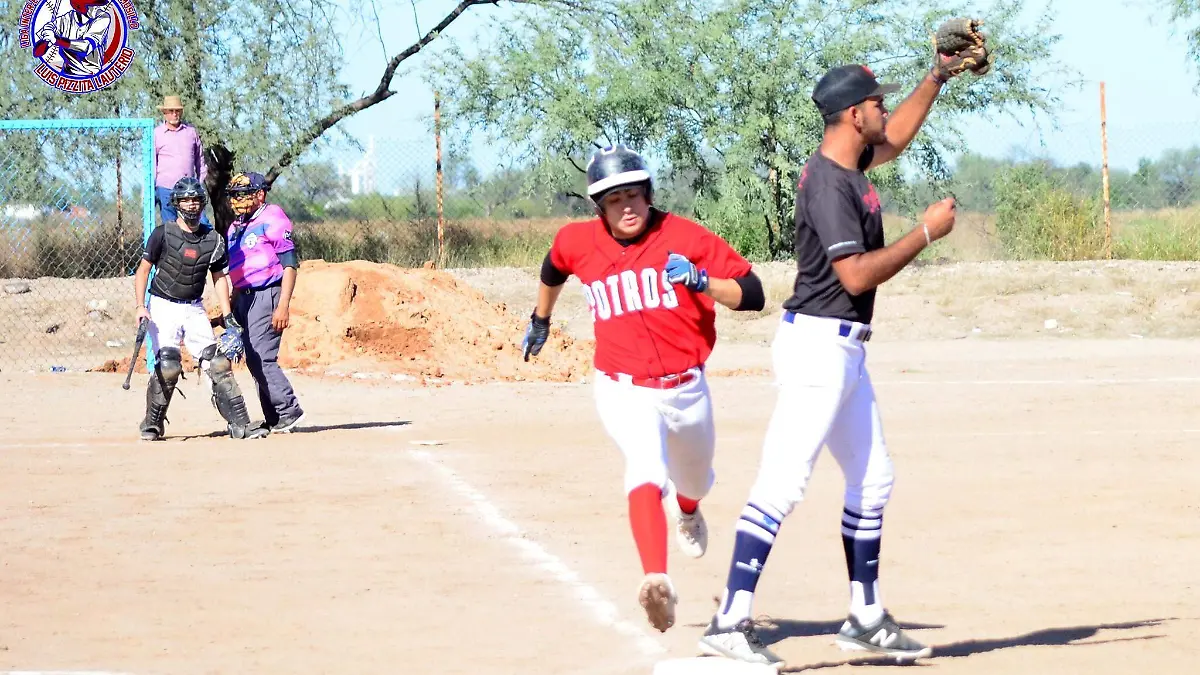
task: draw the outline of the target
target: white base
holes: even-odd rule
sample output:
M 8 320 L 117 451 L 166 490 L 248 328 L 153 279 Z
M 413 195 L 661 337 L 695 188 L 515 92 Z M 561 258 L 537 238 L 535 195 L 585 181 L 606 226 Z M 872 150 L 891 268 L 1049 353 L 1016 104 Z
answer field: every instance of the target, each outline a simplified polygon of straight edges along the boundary
M 777 675 L 779 671 L 775 666 L 759 664 L 751 664 L 727 658 L 712 656 L 665 660 L 659 662 L 654 666 L 653 675 Z

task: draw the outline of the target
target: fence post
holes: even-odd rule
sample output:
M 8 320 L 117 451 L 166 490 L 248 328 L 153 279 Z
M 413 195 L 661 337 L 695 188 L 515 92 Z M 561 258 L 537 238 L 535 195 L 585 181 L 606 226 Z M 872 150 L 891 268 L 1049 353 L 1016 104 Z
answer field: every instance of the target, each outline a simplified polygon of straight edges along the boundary
M 122 178 L 122 172 L 121 153 L 118 152 L 116 158 L 116 218 L 118 238 L 118 268 L 127 270 L 127 264 L 124 257 L 125 249 L 125 235 L 123 225 Z
M 435 90 L 434 95 L 434 110 L 436 161 L 436 194 L 438 223 L 437 227 L 438 245 L 438 269 L 445 269 L 444 230 L 443 185 L 443 174 L 441 150 L 440 105 L 440 94 Z
M 1100 126 L 1102 153 L 1102 187 L 1103 215 L 1105 230 L 1105 257 L 1111 260 L 1113 256 L 1112 241 L 1108 159 L 1107 144 L 1106 121 L 1105 84 L 1102 80 L 1099 84 L 1100 98 Z

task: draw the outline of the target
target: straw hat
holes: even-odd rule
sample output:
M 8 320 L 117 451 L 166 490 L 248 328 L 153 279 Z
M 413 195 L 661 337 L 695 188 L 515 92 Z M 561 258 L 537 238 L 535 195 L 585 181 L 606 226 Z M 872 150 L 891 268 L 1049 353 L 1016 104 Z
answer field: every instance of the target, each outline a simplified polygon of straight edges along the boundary
M 179 96 L 164 96 L 163 104 L 158 106 L 159 111 L 174 110 L 183 110 L 184 106 Z

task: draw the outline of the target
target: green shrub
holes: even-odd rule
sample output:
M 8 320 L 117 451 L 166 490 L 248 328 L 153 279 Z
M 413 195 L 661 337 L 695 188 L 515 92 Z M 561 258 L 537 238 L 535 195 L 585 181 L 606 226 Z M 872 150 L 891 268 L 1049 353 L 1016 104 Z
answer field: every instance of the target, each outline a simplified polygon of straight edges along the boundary
M 998 174 L 993 184 L 996 206 L 995 229 L 1005 254 L 1012 259 L 1086 260 L 1101 258 L 1104 254 L 1104 234 L 1100 205 L 1097 199 L 1075 194 L 1056 183 L 1041 165 L 1030 164 L 1008 168 Z

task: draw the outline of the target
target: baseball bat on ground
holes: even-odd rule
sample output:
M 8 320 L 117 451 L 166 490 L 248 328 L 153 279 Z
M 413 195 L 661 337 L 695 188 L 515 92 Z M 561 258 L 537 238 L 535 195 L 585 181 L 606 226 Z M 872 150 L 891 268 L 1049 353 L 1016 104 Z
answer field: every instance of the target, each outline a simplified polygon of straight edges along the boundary
M 143 317 L 139 321 L 133 353 L 125 380 L 122 385 L 123 390 L 128 390 L 130 387 L 130 382 L 135 366 L 137 360 L 148 329 L 148 319 Z

